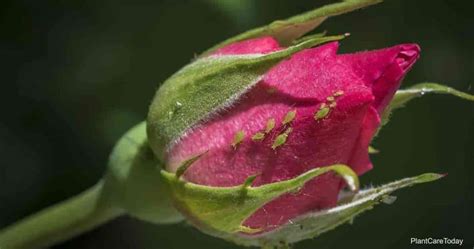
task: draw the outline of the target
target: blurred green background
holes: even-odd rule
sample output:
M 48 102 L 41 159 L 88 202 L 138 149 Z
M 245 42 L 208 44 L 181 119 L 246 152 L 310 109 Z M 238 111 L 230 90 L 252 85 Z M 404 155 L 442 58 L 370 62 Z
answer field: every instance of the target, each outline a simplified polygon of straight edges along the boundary
M 160 83 L 199 53 L 219 41 L 250 28 L 305 11 L 333 1 L 297 0 L 119 1 L 105 0 L 65 1 L 3 0 L 1 6 L 0 23 L 0 59 L 2 73 L 0 95 L 0 228 L 5 226 L 33 212 L 78 193 L 95 183 L 103 175 L 108 155 L 114 143 L 126 130 L 146 117 L 148 104 Z M 297 244 L 296 249 L 313 248 L 443 248 L 432 246 L 409 245 L 410 237 L 455 237 L 464 239 L 464 249 L 474 246 L 473 222 L 474 193 L 474 104 L 446 96 L 428 96 L 410 103 L 408 107 L 397 112 L 375 141 L 375 146 L 382 152 L 372 157 L 376 168 L 361 178 L 365 185 L 377 184 L 426 172 L 446 172 L 450 174 L 444 180 L 397 192 L 398 200 L 392 205 L 383 205 L 355 219 L 354 225 L 345 225 L 316 239 Z M 404 42 L 416 42 L 422 46 L 422 57 L 405 80 L 405 86 L 427 80 L 445 83 L 455 88 L 473 93 L 474 57 L 474 29 L 473 4 L 471 0 L 389 0 L 384 3 L 361 11 L 330 19 L 319 28 L 333 34 L 351 32 L 352 36 L 342 42 L 341 52 L 380 48 Z M 186 225 L 158 226 L 124 217 L 54 248 L 238 248 L 231 244 L 205 235 Z

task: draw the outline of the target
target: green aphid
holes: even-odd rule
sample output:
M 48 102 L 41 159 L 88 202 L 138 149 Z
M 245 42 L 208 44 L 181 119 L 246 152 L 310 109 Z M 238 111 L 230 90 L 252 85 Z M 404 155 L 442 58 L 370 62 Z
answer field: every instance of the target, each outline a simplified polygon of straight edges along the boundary
M 292 110 L 294 111 L 289 111 L 284 118 L 282 122 L 283 125 L 285 125 L 289 123 L 294 120 L 294 119 L 296 116 L 296 110 Z
M 273 118 L 268 120 L 266 125 L 265 132 L 266 133 L 268 134 L 275 126 L 275 119 Z
M 284 145 L 286 141 L 289 134 L 292 130 L 292 129 L 290 126 L 285 132 L 277 136 L 272 145 L 272 149 L 274 150 L 278 147 Z
M 245 135 L 244 131 L 241 130 L 237 132 L 234 136 L 233 141 L 231 145 L 232 145 L 232 147 L 236 148 L 236 146 L 242 142 L 245 136 Z
M 255 141 L 264 139 L 265 138 L 265 134 L 262 132 L 258 132 L 254 134 L 251 139 Z
M 345 93 L 343 92 L 345 91 L 339 90 L 337 91 L 332 95 L 336 97 L 341 96 Z
M 329 114 L 330 110 L 330 108 L 326 106 L 322 108 L 321 108 L 315 113 L 314 118 L 316 121 L 320 120 L 324 118 Z

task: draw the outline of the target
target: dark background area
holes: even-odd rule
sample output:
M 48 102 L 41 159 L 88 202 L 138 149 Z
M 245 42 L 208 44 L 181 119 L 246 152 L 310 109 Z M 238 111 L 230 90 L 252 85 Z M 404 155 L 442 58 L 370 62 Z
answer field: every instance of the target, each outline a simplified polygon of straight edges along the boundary
M 88 0 L 84 1 L 40 1 L 2 0 L 0 18 L 0 59 L 2 76 L 0 86 L 0 228 L 42 208 L 78 193 L 96 183 L 104 172 L 108 154 L 115 142 L 128 128 L 144 119 L 153 94 L 160 83 L 200 52 L 226 38 L 250 28 L 305 11 L 332 1 L 273 0 L 137 1 Z M 439 248 L 443 247 L 409 245 L 410 237 L 455 237 L 464 239 L 463 249 L 474 246 L 473 224 L 474 196 L 474 104 L 447 96 L 427 96 L 396 112 L 391 121 L 381 132 L 373 145 L 382 152 L 372 157 L 376 168 L 361 178 L 363 185 L 375 185 L 426 172 L 446 172 L 450 175 L 443 180 L 397 192 L 398 200 L 392 205 L 383 205 L 355 219 L 354 225 L 345 225 L 316 239 L 297 244 L 296 249 L 313 248 Z M 472 0 L 388 0 L 382 4 L 342 16 L 330 18 L 318 30 L 326 30 L 331 34 L 350 32 L 352 36 L 342 42 L 341 52 L 380 48 L 406 42 L 417 42 L 422 48 L 422 57 L 405 80 L 405 86 L 424 81 L 440 82 L 473 94 L 474 58 L 474 21 Z M 54 248 L 200 248 L 213 249 L 238 247 L 223 241 L 209 237 L 186 225 L 159 226 L 124 217 Z

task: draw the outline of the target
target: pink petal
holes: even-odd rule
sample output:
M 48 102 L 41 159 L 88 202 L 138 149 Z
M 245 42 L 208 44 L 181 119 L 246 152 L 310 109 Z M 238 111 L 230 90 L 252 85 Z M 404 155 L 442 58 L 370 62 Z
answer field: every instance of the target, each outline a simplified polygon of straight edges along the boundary
M 419 57 L 420 47 L 416 44 L 404 44 L 384 49 L 348 54 L 339 56 L 340 62 L 348 65 L 352 65 L 353 71 L 361 77 L 366 84 L 373 88 L 373 93 L 375 97 L 374 106 L 380 114 L 384 110 L 396 91 L 398 89 L 403 78 Z
M 250 54 L 257 54 L 259 53 L 264 54 L 276 51 L 281 49 L 278 43 L 273 37 L 267 36 L 268 37 L 263 37 L 247 40 L 242 41 L 231 44 L 219 49 L 212 54 L 217 55 L 229 55 Z

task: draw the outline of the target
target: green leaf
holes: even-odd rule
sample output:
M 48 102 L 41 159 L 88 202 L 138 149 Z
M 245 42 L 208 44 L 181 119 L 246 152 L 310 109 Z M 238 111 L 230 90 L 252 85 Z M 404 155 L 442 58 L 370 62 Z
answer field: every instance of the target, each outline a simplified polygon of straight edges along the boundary
M 157 92 L 151 105 L 147 121 L 149 142 L 157 155 L 162 158 L 166 148 L 171 143 L 180 138 L 183 133 L 207 118 L 220 109 L 228 107 L 240 96 L 258 82 L 265 72 L 277 63 L 297 52 L 326 42 L 343 39 L 344 35 L 339 36 L 316 37 L 279 51 L 263 55 L 215 56 L 199 59 L 179 71 L 166 81 Z
M 290 45 L 294 40 L 317 27 L 325 20 L 329 17 L 339 15 L 378 3 L 382 2 L 382 0 L 347 0 L 340 2 L 327 5 L 289 18 L 285 20 L 278 20 L 264 26 L 253 29 L 226 40 L 216 45 L 203 53 L 202 56 L 208 55 L 220 48 L 232 43 L 248 39 L 266 36 L 271 36 L 277 39 L 281 45 L 286 46 Z
M 474 95 L 462 92 L 452 88 L 436 83 L 420 83 L 406 89 L 402 89 L 397 91 L 389 105 L 386 109 L 382 115 L 382 125 L 386 124 L 389 120 L 390 115 L 393 110 L 397 109 L 402 107 L 410 101 L 418 97 L 425 96 L 423 95 L 432 93 L 443 94 L 447 94 L 455 96 L 470 101 L 474 101 Z
M 270 248 L 269 245 L 278 245 L 282 242 L 287 243 L 293 243 L 307 239 L 311 239 L 316 237 L 323 233 L 333 229 L 342 224 L 353 221 L 356 216 L 366 211 L 371 209 L 376 205 L 382 203 L 391 204 L 396 198 L 390 195 L 396 190 L 422 183 L 434 181 L 440 179 L 444 175 L 431 173 L 427 173 L 421 175 L 396 181 L 379 187 L 366 189 L 361 191 L 355 195 L 351 195 L 350 198 L 345 198 L 340 201 L 339 206 L 329 209 L 311 213 L 301 216 L 295 219 L 275 230 L 265 233 L 252 236 L 233 236 L 228 239 L 240 244 L 248 246 L 266 246 Z
M 250 176 L 242 185 L 231 187 L 215 187 L 199 185 L 188 182 L 178 177 L 174 174 L 163 170 L 162 173 L 163 177 L 170 187 L 173 196 L 178 208 L 183 212 L 187 214 L 191 222 L 202 231 L 218 237 L 226 238 L 232 234 L 240 234 L 240 232 L 251 233 L 259 232 L 259 229 L 249 228 L 242 225 L 245 220 L 257 210 L 270 201 L 286 193 L 297 192 L 308 181 L 322 174 L 329 172 L 333 172 L 342 177 L 353 191 L 357 190 L 359 185 L 357 175 L 348 167 L 344 165 L 335 165 L 326 167 L 313 169 L 299 176 L 289 180 L 277 182 L 256 187 L 250 186 L 257 176 Z

